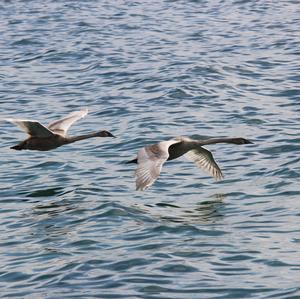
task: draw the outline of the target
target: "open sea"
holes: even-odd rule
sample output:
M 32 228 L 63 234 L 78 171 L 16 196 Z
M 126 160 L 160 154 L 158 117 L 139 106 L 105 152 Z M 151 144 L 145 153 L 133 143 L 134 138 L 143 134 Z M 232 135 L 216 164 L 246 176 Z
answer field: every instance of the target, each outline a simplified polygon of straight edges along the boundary
M 95 138 L 64 146 L 49 152 L 15 151 L 9 148 L 26 138 L 26 134 L 10 122 L 0 121 L 0 298 L 48 299 L 83 298 L 176 299 L 272 298 L 293 299 L 300 297 L 300 2 L 295 0 L 280 1 L 262 0 L 161 1 L 51 0 L 38 1 L 0 1 L 0 118 L 36 119 L 46 125 L 74 111 L 89 108 L 89 114 L 71 127 L 69 134 L 74 135 L 107 129 L 118 138 Z M 148 191 L 135 191 L 134 165 L 124 163 L 134 158 L 140 148 L 179 135 L 201 138 L 212 137 L 246 137 L 255 143 L 250 145 L 219 144 L 206 147 L 213 153 L 225 176 L 223 181 L 217 182 L 183 157 L 166 163 L 159 178 Z

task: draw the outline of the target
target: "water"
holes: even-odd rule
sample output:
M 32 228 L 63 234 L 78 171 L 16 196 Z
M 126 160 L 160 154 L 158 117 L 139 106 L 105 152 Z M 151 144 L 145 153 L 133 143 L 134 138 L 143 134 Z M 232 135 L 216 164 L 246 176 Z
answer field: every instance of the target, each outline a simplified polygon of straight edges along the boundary
M 1 298 L 280 298 L 300 298 L 299 174 L 300 72 L 299 1 L 40 1 L 3 1 L 0 5 L 0 97 L 1 117 L 34 118 L 46 124 L 73 111 L 88 107 L 90 114 L 74 125 L 69 133 L 74 135 L 102 129 L 109 129 L 118 139 L 90 139 L 49 152 L 18 152 L 8 149 L 26 136 L 18 128 L 2 121 L 1 128 L 0 293 Z M 147 192 L 136 192 L 133 179 L 134 167 L 123 163 L 134 157 L 140 147 L 178 135 L 201 136 L 242 136 L 254 141 L 254 145 L 215 145 L 209 147 L 224 172 L 225 180 L 216 182 L 183 158 L 166 164 L 158 181 Z

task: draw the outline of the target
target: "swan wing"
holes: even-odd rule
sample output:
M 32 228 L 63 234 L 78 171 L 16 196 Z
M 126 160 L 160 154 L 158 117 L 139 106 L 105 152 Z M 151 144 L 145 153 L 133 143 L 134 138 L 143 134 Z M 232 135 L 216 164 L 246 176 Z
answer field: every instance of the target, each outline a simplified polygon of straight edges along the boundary
M 199 146 L 197 149 L 194 149 L 187 152 L 184 156 L 188 159 L 195 163 L 199 168 L 213 176 L 216 180 L 220 180 L 224 177 L 221 170 L 214 159 L 212 153 L 208 150 L 204 148 Z
M 156 180 L 161 172 L 162 166 L 169 156 L 168 150 L 169 146 L 180 141 L 175 140 L 170 140 L 168 141 L 164 141 L 153 145 L 147 146 L 141 149 L 138 153 L 137 157 L 138 163 L 137 168 L 135 173 L 136 181 L 136 190 L 144 190 L 150 187 Z
M 88 112 L 88 111 L 86 108 L 85 110 L 77 111 L 72 113 L 68 115 L 64 118 L 51 123 L 50 124 L 48 127 L 50 130 L 57 134 L 64 136 L 66 135 L 68 130 L 74 122 L 86 116 Z
M 30 120 L 16 119 L 8 118 L 10 119 L 6 119 L 6 121 L 13 123 L 17 125 L 24 131 L 28 134 L 33 137 L 40 137 L 45 138 L 54 136 L 53 132 L 44 126 L 39 122 L 34 120 Z

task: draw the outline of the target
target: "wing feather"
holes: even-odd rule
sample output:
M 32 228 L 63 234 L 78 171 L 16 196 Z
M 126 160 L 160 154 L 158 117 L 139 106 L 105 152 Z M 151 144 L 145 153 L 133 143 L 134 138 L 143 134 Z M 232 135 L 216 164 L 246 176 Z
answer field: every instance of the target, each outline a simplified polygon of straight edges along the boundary
M 139 151 L 137 156 L 138 162 L 137 168 L 135 173 L 136 181 L 136 190 L 144 190 L 150 187 L 156 180 L 161 172 L 162 166 L 169 156 L 168 149 L 171 144 L 180 142 L 176 140 L 168 140 L 170 141 L 165 141 L 149 146 L 143 148 Z
M 50 130 L 57 134 L 64 136 L 66 136 L 67 132 L 73 123 L 87 115 L 88 111 L 86 108 L 85 110 L 77 111 L 70 114 L 64 118 L 51 123 L 50 124 L 48 127 Z
M 199 147 L 199 148 L 188 151 L 184 156 L 188 159 L 194 162 L 198 167 L 211 175 L 217 180 L 221 180 L 223 177 L 222 171 L 221 170 L 214 159 L 212 153 L 208 150 L 202 147 Z
M 33 120 L 15 119 L 10 118 L 5 120 L 8 121 L 17 125 L 24 131 L 28 134 L 33 137 L 40 137 L 44 138 L 51 137 L 54 135 L 52 131 L 47 128 L 37 121 Z

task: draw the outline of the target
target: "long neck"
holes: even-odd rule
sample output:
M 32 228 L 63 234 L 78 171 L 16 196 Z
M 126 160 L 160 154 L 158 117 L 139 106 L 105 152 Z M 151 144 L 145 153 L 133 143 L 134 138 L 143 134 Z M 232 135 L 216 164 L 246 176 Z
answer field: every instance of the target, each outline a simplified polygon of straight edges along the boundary
M 230 143 L 232 144 L 237 142 L 235 141 L 239 138 L 210 138 L 212 139 L 202 140 L 198 141 L 198 144 L 203 145 L 207 145 L 219 143 Z
M 68 143 L 72 143 L 77 141 L 84 140 L 89 138 L 98 137 L 98 133 L 88 133 L 90 134 L 86 134 L 72 137 L 68 137 L 67 140 Z

